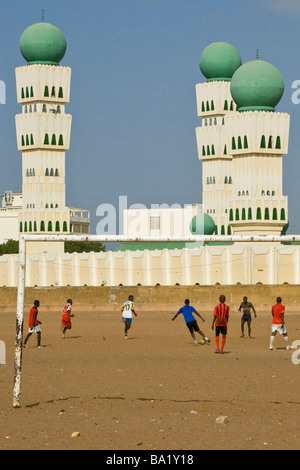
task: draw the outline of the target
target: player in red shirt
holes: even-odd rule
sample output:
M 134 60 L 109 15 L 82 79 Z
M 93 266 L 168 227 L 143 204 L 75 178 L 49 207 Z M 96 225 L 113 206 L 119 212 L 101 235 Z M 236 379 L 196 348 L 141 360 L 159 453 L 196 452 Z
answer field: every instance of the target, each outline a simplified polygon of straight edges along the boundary
M 288 337 L 287 330 L 285 322 L 285 307 L 282 303 L 282 299 L 279 297 L 277 297 L 277 304 L 272 307 L 272 314 L 273 318 L 272 327 L 272 334 L 270 338 L 270 350 L 275 350 L 274 345 L 275 336 L 277 335 L 277 331 L 280 335 L 282 334 L 284 338 L 284 340 L 286 344 L 286 349 L 291 349 L 291 346 L 288 345 Z
M 65 334 L 67 330 L 71 330 L 72 328 L 71 318 L 73 315 L 71 314 L 72 304 L 72 299 L 68 299 L 67 301 L 67 305 L 65 306 L 63 310 L 62 321 L 62 338 L 65 339 Z
M 37 333 L 38 348 L 41 348 L 41 332 L 40 325 L 42 324 L 41 322 L 37 320 L 38 312 L 38 308 L 40 305 L 39 299 L 34 301 L 34 306 L 31 308 L 29 316 L 29 331 L 26 337 L 24 342 L 24 346 L 26 349 L 26 345 L 28 340 L 31 336 L 33 333 Z
M 223 354 L 227 336 L 227 329 L 230 311 L 229 306 L 225 304 L 226 298 L 224 295 L 221 295 L 219 299 L 220 303 L 215 307 L 214 313 L 214 317 L 212 327 L 212 331 L 216 325 L 216 342 L 217 348 L 216 353 L 220 353 Z M 222 336 L 222 340 L 221 351 L 220 348 L 220 342 L 219 338 L 221 332 Z

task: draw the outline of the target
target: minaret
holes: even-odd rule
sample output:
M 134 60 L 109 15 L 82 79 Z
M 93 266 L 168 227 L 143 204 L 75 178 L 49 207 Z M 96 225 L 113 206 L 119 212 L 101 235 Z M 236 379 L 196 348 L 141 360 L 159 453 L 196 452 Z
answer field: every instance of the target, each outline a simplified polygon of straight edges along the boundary
M 202 200 L 204 212 L 212 217 L 216 225 L 216 234 L 231 234 L 231 227 L 228 220 L 228 200 L 232 197 L 233 185 L 232 162 L 231 148 L 227 144 L 225 124 L 225 117 L 237 110 L 230 92 L 230 82 L 233 75 L 242 63 L 240 55 L 236 48 L 225 42 L 214 42 L 204 49 L 200 58 L 200 70 L 207 79 L 206 83 L 197 84 L 196 91 L 198 116 L 202 117 L 202 126 L 196 129 L 196 133 L 199 159 L 202 160 Z
M 234 191 L 229 201 L 229 222 L 235 234 L 280 235 L 288 223 L 288 210 L 287 197 L 282 194 L 282 156 L 288 153 L 289 127 L 290 117 L 287 113 L 275 113 L 275 106 L 279 103 L 284 91 L 284 82 L 280 73 L 273 65 L 261 60 L 253 60 L 242 65 L 233 75 L 231 83 L 231 94 L 237 105 L 237 112 L 226 116 L 225 123 L 227 131 L 227 145 L 232 155 L 232 167 L 234 186 Z
M 71 71 L 70 67 L 63 67 L 59 65 L 66 52 L 66 39 L 60 30 L 51 24 L 42 22 L 33 25 L 26 29 L 20 38 L 20 51 L 27 62 L 27 66 L 17 67 L 16 73 L 17 100 L 22 106 L 22 113 L 16 116 L 16 127 L 18 148 L 22 153 L 23 209 L 20 213 L 19 227 L 21 233 L 34 234 L 56 234 L 69 233 L 70 221 L 69 209 L 65 206 L 65 151 L 69 148 L 71 125 L 71 115 L 65 113 L 65 104 L 69 102 Z

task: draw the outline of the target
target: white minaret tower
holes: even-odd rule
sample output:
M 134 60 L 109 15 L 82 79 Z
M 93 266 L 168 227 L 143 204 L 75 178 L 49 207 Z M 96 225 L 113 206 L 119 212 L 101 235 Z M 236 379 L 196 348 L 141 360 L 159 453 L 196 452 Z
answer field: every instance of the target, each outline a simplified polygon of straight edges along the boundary
M 231 93 L 237 105 L 237 111 L 226 118 L 227 136 L 227 144 L 231 149 L 233 164 L 234 192 L 230 201 L 229 220 L 235 234 L 280 235 L 288 223 L 288 200 L 282 191 L 282 156 L 288 153 L 289 130 L 290 116 L 286 113 L 275 112 L 275 107 L 282 97 L 284 90 L 284 82 L 280 72 L 272 65 L 262 60 L 253 60 L 242 65 L 236 72 L 232 78 L 231 85 Z
M 233 187 L 232 158 L 231 148 L 227 144 L 225 124 L 225 117 L 237 109 L 230 92 L 230 84 L 231 78 L 242 62 L 239 52 L 231 45 L 223 42 L 214 42 L 202 52 L 200 59 L 200 68 L 203 74 L 207 79 L 207 83 L 201 83 L 196 86 L 197 108 L 198 116 L 202 117 L 202 126 L 196 129 L 196 133 L 199 159 L 203 161 L 202 170 L 202 185 L 203 191 L 202 195 L 203 210 L 213 218 L 216 225 L 216 234 L 232 234 L 228 219 L 228 200 L 232 197 Z
M 23 209 L 20 213 L 19 227 L 21 233 L 33 233 L 56 234 L 69 233 L 70 221 L 69 211 L 65 203 L 65 151 L 69 148 L 71 125 L 71 115 L 65 113 L 65 104 L 69 102 L 71 71 L 69 67 L 58 66 L 66 51 L 66 40 L 59 29 L 49 23 L 39 23 L 31 26 L 25 30 L 20 40 L 20 50 L 28 65 L 16 69 L 17 102 L 22 104 L 22 113 L 16 116 L 16 127 L 18 148 L 22 153 Z
M 228 43 L 216 42 L 204 49 L 200 59 L 200 69 L 207 79 L 206 83 L 198 84 L 196 88 L 198 111 L 198 115 L 202 117 L 202 126 L 196 129 L 199 159 L 203 160 L 203 198 L 204 212 L 213 218 L 217 228 L 215 234 L 233 234 L 280 235 L 288 225 L 287 197 L 282 194 L 282 156 L 288 152 L 289 126 L 289 114 L 275 112 L 275 107 L 281 99 L 284 89 L 283 77 L 273 65 L 257 59 L 242 65 L 238 51 Z

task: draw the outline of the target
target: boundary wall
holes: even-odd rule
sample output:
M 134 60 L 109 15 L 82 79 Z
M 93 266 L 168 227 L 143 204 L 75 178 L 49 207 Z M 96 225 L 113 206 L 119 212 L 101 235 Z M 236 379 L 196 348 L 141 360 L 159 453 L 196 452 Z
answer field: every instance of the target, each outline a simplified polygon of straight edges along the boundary
M 123 302 L 127 299 L 130 294 L 134 295 L 137 312 L 174 312 L 184 305 L 184 300 L 188 297 L 197 310 L 207 313 L 213 313 L 214 306 L 218 303 L 219 296 L 223 293 L 226 297 L 226 302 L 230 305 L 233 315 L 237 310 L 245 295 L 253 303 L 258 313 L 270 313 L 272 305 L 276 303 L 276 297 L 280 295 L 288 313 L 300 313 L 300 285 L 280 285 L 276 286 L 264 285 L 255 286 L 249 285 L 239 285 L 237 286 L 169 286 L 147 287 L 67 287 L 25 288 L 25 315 L 27 315 L 35 299 L 40 300 L 40 308 L 41 316 L 45 313 L 56 313 L 60 314 L 67 299 L 72 298 L 73 302 L 73 312 L 88 313 L 95 312 L 102 313 L 119 313 Z M 0 288 L 0 315 L 9 312 L 16 311 L 17 305 L 17 288 Z

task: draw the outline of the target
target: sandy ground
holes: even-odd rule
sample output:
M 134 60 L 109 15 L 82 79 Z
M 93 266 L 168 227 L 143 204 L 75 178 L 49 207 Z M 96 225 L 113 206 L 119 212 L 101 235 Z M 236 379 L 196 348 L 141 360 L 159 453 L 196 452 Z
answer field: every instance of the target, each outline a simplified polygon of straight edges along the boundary
M 36 349 L 36 337 L 31 338 L 23 355 L 21 409 L 12 409 L 15 313 L 1 313 L 0 339 L 7 344 L 7 365 L 0 365 L 0 449 L 42 449 L 164 450 L 263 449 L 267 450 L 300 449 L 300 426 L 298 417 L 300 408 L 300 366 L 292 363 L 292 351 L 285 351 L 282 337 L 276 337 L 277 350 L 272 352 L 268 350 L 271 324 L 270 315 L 263 314 L 253 321 L 253 339 L 240 339 L 240 314 L 232 313 L 225 355 L 215 355 L 215 344 L 202 346 L 193 344 L 182 317 L 171 323 L 171 315 L 166 312 L 142 311 L 134 321 L 128 341 L 124 339 L 120 315 L 117 311 L 87 313 L 74 311 L 73 329 L 63 341 L 60 332 L 60 316 L 53 313 L 46 313 L 41 306 L 39 317 L 42 322 L 43 349 Z M 290 341 L 300 339 L 300 314 L 294 313 L 287 318 Z M 199 322 L 204 331 L 212 338 L 211 324 L 212 316 L 207 314 L 205 324 Z M 228 425 L 216 424 L 216 417 L 228 415 Z M 80 432 L 79 438 L 70 437 L 75 432 Z M 27 332 L 27 314 L 24 332 Z

